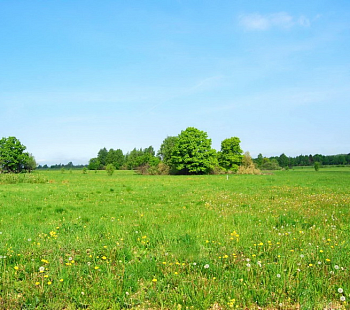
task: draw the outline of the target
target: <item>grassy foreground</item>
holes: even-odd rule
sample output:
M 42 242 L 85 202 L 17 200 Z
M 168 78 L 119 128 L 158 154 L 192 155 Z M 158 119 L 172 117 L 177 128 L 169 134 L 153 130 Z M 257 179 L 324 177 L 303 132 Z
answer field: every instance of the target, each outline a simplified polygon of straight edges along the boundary
M 316 171 L 309 170 L 281 171 L 272 175 L 250 176 L 165 176 L 142 176 L 127 172 L 117 172 L 111 177 L 104 172 L 84 174 L 80 171 L 66 172 L 35 172 L 37 178 L 49 180 L 43 183 L 0 184 L 0 309 L 218 309 L 236 308 L 241 309 L 336 309 L 347 308 L 350 297 L 350 207 L 350 168 Z

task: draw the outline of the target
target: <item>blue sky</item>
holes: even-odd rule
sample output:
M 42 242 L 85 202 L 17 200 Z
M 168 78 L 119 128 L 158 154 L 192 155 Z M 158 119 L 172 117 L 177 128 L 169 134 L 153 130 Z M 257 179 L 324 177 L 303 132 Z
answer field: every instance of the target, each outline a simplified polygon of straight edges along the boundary
M 157 150 L 166 137 L 176 135 L 188 127 L 194 127 L 207 132 L 215 149 L 219 150 L 221 141 L 234 135 L 241 139 L 241 147 L 255 157 L 260 153 L 267 157 L 284 153 L 290 156 L 319 153 L 329 155 L 350 152 L 350 2 L 346 0 L 274 1 L 219 0 L 207 1 L 183 0 L 163 1 L 73 1 L 4 1 L 0 0 L 0 137 L 16 136 L 41 164 L 67 163 L 84 164 L 103 147 L 126 151 L 151 145 Z

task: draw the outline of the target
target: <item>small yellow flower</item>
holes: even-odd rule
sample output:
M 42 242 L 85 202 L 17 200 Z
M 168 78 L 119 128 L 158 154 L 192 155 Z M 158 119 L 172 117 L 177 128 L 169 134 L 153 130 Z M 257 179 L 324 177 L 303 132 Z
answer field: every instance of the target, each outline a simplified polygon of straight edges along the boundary
M 48 281 L 47 284 L 50 285 L 53 283 L 50 281 Z
M 108 258 L 105 256 L 103 256 L 102 259 L 105 260 Z
M 154 278 L 152 281 L 152 282 L 156 283 L 157 281 L 158 280 Z
M 96 269 L 96 270 L 100 268 L 97 266 L 95 266 L 94 269 Z
M 323 253 L 323 250 L 320 250 L 320 253 Z
M 45 278 L 48 278 L 48 275 L 44 275 Z
M 20 268 L 17 266 L 15 266 L 14 269 L 17 270 Z
M 35 282 L 35 285 L 39 285 L 41 283 L 39 282 Z
M 58 281 L 63 282 L 64 280 L 62 278 Z
M 309 266 L 312 267 L 314 265 L 310 263 Z

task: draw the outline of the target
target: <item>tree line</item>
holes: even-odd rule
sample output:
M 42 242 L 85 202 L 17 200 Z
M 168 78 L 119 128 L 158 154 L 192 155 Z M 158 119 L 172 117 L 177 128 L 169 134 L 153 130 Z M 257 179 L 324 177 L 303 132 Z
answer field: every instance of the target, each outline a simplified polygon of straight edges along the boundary
M 290 168 L 298 166 L 313 166 L 317 163 L 318 165 L 325 166 L 332 165 L 341 166 L 350 165 L 350 154 L 326 155 L 317 154 L 313 155 L 299 155 L 295 157 L 289 157 L 283 153 L 279 156 L 265 157 L 260 153 L 257 158 L 254 159 L 254 161 L 260 169 L 267 170 L 271 170 L 283 168 Z
M 193 127 L 189 127 L 177 136 L 169 136 L 165 138 L 157 153 L 151 145 L 145 149 L 139 148 L 135 148 L 130 152 L 125 153 L 120 149 L 109 149 L 103 148 L 98 151 L 97 156 L 89 160 L 88 168 L 91 170 L 106 169 L 107 166 L 111 165 L 116 169 L 136 169 L 145 174 L 203 174 L 214 173 L 220 171 L 237 171 L 242 161 L 243 156 L 243 152 L 240 146 L 240 139 L 236 137 L 232 137 L 224 140 L 221 144 L 221 150 L 218 152 L 210 146 L 212 142 L 206 132 Z
M 289 157 L 283 153 L 279 156 L 265 157 L 260 153 L 257 158 L 252 159 L 247 151 L 244 155 L 240 145 L 241 140 L 237 137 L 227 138 L 221 142 L 221 150 L 217 151 L 211 147 L 212 141 L 205 132 L 193 127 L 189 127 L 176 136 L 169 136 L 164 139 L 157 153 L 152 146 L 145 148 L 135 148 L 131 151 L 124 154 L 121 149 L 109 149 L 103 148 L 99 150 L 96 157 L 90 159 L 87 167 L 91 170 L 106 170 L 113 173 L 114 169 L 136 170 L 144 174 L 193 174 L 246 173 L 250 172 L 256 174 L 261 170 L 273 170 L 290 168 L 297 166 L 344 165 L 350 165 L 350 154 L 328 155 L 301 155 L 294 157 Z M 7 173 L 29 172 L 38 167 L 33 155 L 25 151 L 26 147 L 15 137 L 0 139 L 0 172 Z M 51 166 L 50 169 L 67 169 L 82 168 L 86 169 L 86 165 L 74 166 L 71 161 L 66 165 L 60 164 Z M 49 169 L 47 165 L 41 166 L 37 168 Z

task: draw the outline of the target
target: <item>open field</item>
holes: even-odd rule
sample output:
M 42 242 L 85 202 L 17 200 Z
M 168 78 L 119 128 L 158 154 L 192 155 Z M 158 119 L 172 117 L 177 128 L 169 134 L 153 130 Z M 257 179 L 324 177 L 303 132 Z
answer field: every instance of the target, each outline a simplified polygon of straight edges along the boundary
M 350 298 L 350 188 L 350 169 L 346 167 L 320 170 L 302 169 L 276 172 L 272 175 L 247 176 L 243 175 L 219 176 L 141 176 L 128 171 L 118 171 L 109 177 L 105 171 L 83 173 L 79 171 L 61 173 L 57 171 L 34 172 L 35 177 L 49 180 L 43 183 L 2 184 L 0 175 L 0 309 L 124 309 L 128 308 L 155 309 L 252 309 L 260 307 L 264 309 L 345 309 Z

